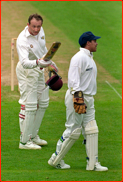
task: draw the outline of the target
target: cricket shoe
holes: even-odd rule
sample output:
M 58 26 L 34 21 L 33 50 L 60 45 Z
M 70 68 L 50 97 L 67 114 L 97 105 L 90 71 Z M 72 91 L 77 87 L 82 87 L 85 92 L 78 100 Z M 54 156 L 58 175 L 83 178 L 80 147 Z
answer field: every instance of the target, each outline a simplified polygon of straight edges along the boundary
M 55 153 L 53 153 L 51 157 L 48 161 L 48 164 L 56 168 L 57 169 L 69 169 L 70 167 L 70 165 L 66 164 L 65 164 L 64 160 L 61 160 L 60 163 L 55 166 L 53 165 L 53 161 L 54 161 L 56 157 Z
M 96 162 L 96 163 L 93 170 L 96 171 L 108 171 L 108 168 L 103 166 L 101 166 L 100 162 Z M 86 170 L 89 170 L 89 167 L 87 163 Z
M 36 137 L 32 139 L 33 142 L 38 145 L 47 145 L 48 144 L 47 141 L 46 141 L 42 139 L 40 139 L 40 138 L 37 134 Z
M 41 149 L 41 146 L 37 145 L 31 141 L 29 141 L 25 144 L 21 143 L 19 143 L 19 148 L 22 149 Z
M 101 166 L 100 162 L 96 162 L 95 166 L 94 167 L 94 171 L 108 171 L 108 168 L 103 166 Z

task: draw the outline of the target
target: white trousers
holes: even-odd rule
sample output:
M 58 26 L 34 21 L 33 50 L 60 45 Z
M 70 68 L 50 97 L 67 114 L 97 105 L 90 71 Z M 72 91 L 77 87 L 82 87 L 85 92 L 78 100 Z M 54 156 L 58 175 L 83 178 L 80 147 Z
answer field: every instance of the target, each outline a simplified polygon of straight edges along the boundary
M 32 92 L 36 92 L 37 94 L 37 98 L 36 102 L 38 102 L 38 101 L 41 96 L 42 92 L 45 87 L 44 73 L 43 72 L 39 67 L 37 67 L 33 69 L 24 69 L 20 62 L 18 62 L 16 69 L 16 73 L 19 85 L 20 93 L 20 97 L 19 102 L 21 105 L 25 105 L 26 103 L 27 98 L 29 93 Z
M 43 72 L 39 67 L 32 69 L 24 69 L 20 63 L 19 61 L 16 68 L 16 72 L 18 80 L 20 92 L 20 97 L 19 102 L 21 105 L 21 110 L 19 114 L 19 121 L 20 125 L 21 137 L 22 143 L 26 143 L 29 139 L 29 138 L 33 137 L 34 138 L 38 131 L 46 109 L 45 103 L 41 104 L 42 100 L 41 101 L 42 92 L 44 91 L 45 87 L 44 73 Z M 48 101 L 46 101 L 46 105 L 48 106 Z M 40 109 L 40 113 L 39 111 L 39 107 L 41 107 Z M 44 106 L 44 107 L 42 106 L 43 104 Z M 37 121 L 36 119 L 37 117 Z
M 95 120 L 95 115 L 94 100 L 93 96 L 84 95 L 84 100 L 87 106 L 87 110 L 86 114 L 79 114 L 75 112 L 73 105 L 73 95 L 71 94 L 69 89 L 68 89 L 65 96 L 66 113 L 66 121 L 65 126 L 66 128 L 62 135 L 61 139 L 59 140 L 58 140 L 56 148 L 56 153 L 58 154 L 61 149 L 62 144 L 64 140 L 68 138 L 73 131 L 77 128 L 80 128 L 82 125 L 82 133 L 85 139 L 86 137 L 85 132 L 85 128 L 88 122 L 93 121 L 91 120 Z

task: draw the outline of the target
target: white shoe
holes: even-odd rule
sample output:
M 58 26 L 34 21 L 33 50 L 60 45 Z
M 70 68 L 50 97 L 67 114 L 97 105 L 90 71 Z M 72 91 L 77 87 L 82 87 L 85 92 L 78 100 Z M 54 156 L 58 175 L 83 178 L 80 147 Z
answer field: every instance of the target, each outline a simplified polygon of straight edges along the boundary
M 22 149 L 41 149 L 41 147 L 40 146 L 35 144 L 31 141 L 29 141 L 25 144 L 19 143 L 19 148 Z
M 56 157 L 55 153 L 53 153 L 51 157 L 48 161 L 48 164 L 58 169 L 69 169 L 70 167 L 70 165 L 66 164 L 65 164 L 64 160 L 61 160 L 60 163 L 55 166 L 53 165 L 53 161 L 54 161 Z
M 36 137 L 32 139 L 33 142 L 38 145 L 47 145 L 47 141 L 46 141 L 42 139 L 40 139 L 40 138 L 37 134 Z
M 103 166 L 101 166 L 100 162 L 96 162 L 95 166 L 94 167 L 94 171 L 108 171 L 108 168 Z
M 107 171 L 109 169 L 106 167 L 101 166 L 100 162 L 96 162 L 95 166 L 94 164 L 94 169 L 92 170 L 97 171 Z M 91 170 L 89 168 L 88 161 L 87 163 L 86 170 Z

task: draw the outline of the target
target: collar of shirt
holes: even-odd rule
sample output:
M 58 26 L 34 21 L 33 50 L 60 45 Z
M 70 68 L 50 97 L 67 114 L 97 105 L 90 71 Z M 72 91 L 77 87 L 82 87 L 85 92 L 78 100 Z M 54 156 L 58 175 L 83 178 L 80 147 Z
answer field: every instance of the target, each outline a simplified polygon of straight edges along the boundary
M 31 35 L 28 30 L 28 26 L 26 26 L 25 29 L 25 33 L 26 37 L 32 36 Z
M 34 37 L 36 36 L 31 35 L 28 30 L 28 25 L 27 27 L 26 25 L 25 30 L 26 37 L 32 36 Z M 38 35 L 37 36 L 38 38 Z
M 93 57 L 93 53 L 89 51 L 89 50 L 84 48 L 80 48 L 80 51 L 86 52 L 84 53 L 86 54 L 90 57 Z

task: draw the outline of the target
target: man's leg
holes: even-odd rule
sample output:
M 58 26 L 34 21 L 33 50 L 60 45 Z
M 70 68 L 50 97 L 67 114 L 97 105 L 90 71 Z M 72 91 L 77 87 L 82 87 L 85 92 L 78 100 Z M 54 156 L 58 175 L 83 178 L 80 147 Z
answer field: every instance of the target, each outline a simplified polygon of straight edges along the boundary
M 33 125 L 32 139 L 33 141 L 34 142 L 39 145 L 47 145 L 47 142 L 44 140 L 40 139 L 38 135 L 37 136 L 42 120 L 44 115 L 47 108 L 49 104 L 49 86 L 47 86 L 43 91 L 41 95 L 41 98 L 39 100 L 38 108 L 37 110 L 35 119 Z
M 39 145 L 47 145 L 47 141 L 43 140 L 42 138 L 41 140 L 38 134 L 43 118 L 46 110 L 49 104 L 49 86 L 46 87 L 45 84 L 44 73 L 41 71 L 39 74 L 37 88 L 37 92 L 38 108 L 36 114 L 35 121 L 34 119 L 33 127 L 32 138 L 33 142 Z
M 33 123 L 34 121 L 37 108 L 37 101 L 36 103 L 37 97 L 37 93 L 36 91 L 34 92 L 30 92 L 27 98 L 27 100 L 25 106 L 25 120 L 23 124 L 22 134 L 21 137 L 22 135 L 21 140 L 19 146 L 20 149 L 41 149 L 41 147 L 38 147 L 40 146 L 34 144 L 30 141 L 31 139 L 33 127 Z
M 85 102 L 87 106 L 87 113 L 84 115 L 83 120 L 83 124 L 82 133 L 84 137 L 84 142 L 86 149 L 87 158 L 87 163 L 86 170 L 105 171 L 109 169 L 106 167 L 101 166 L 99 162 L 98 161 L 98 129 L 97 124 L 95 118 L 95 113 L 94 102 L 94 98 L 89 96 L 85 96 Z
M 24 70 L 21 64 L 20 63 L 19 61 L 16 68 L 16 73 L 18 81 L 20 94 L 19 105 L 20 103 L 21 107 L 19 114 L 19 121 L 20 131 L 22 135 L 23 128 L 23 125 L 25 121 L 25 105 L 27 97 L 26 90 L 27 89 L 26 78 L 27 70 Z M 20 136 L 21 139 L 21 135 Z
M 81 129 L 83 128 L 76 128 L 71 134 L 69 137 L 70 138 L 65 139 L 62 144 L 60 152 L 58 154 L 53 162 L 53 166 L 55 166 L 59 164 L 59 163 L 64 157 L 68 152 L 75 142 L 79 137 L 81 133 Z
M 95 120 L 91 121 L 87 124 L 85 128 L 86 140 L 86 145 L 87 161 L 87 168 L 85 169 L 89 170 L 93 170 L 94 168 L 95 163 L 98 162 L 98 128 Z
M 21 105 L 21 109 L 19 115 L 19 120 L 20 132 L 21 132 L 20 139 L 23 131 L 23 124 L 25 120 L 25 105 Z
M 78 114 L 74 111 L 72 98 L 73 98 L 69 91 L 67 91 L 65 99 L 66 109 L 66 114 L 67 120 L 65 124 L 66 128 L 66 129 L 63 134 L 60 140 L 58 140 L 56 148 L 56 152 L 52 154 L 51 158 L 49 159 L 48 164 L 56 168 L 60 168 L 62 169 L 69 168 L 71 167 L 63 162 L 65 161 L 62 160 L 69 150 L 73 145 L 75 142 L 79 137 L 81 133 L 81 124 L 82 120 L 81 115 Z
M 86 170 L 104 171 L 107 171 L 108 169 L 107 167 L 101 166 L 99 162 L 98 161 L 98 128 L 95 120 L 92 121 L 91 121 L 86 125 L 85 129 L 86 139 L 86 144 L 85 142 L 86 146 L 87 159 L 87 163 Z
M 20 97 L 19 102 L 21 105 L 21 110 L 19 114 L 19 121 L 21 134 L 19 148 L 22 149 L 41 149 L 41 147 L 37 145 L 36 145 L 30 140 L 32 133 L 32 124 L 34 117 L 35 119 L 35 115 L 37 108 L 37 94 L 36 90 L 37 84 L 37 75 L 39 74 L 35 74 L 35 71 L 26 69 L 23 69 L 23 68 L 19 61 L 16 68 L 16 72 L 18 80 L 20 93 Z

